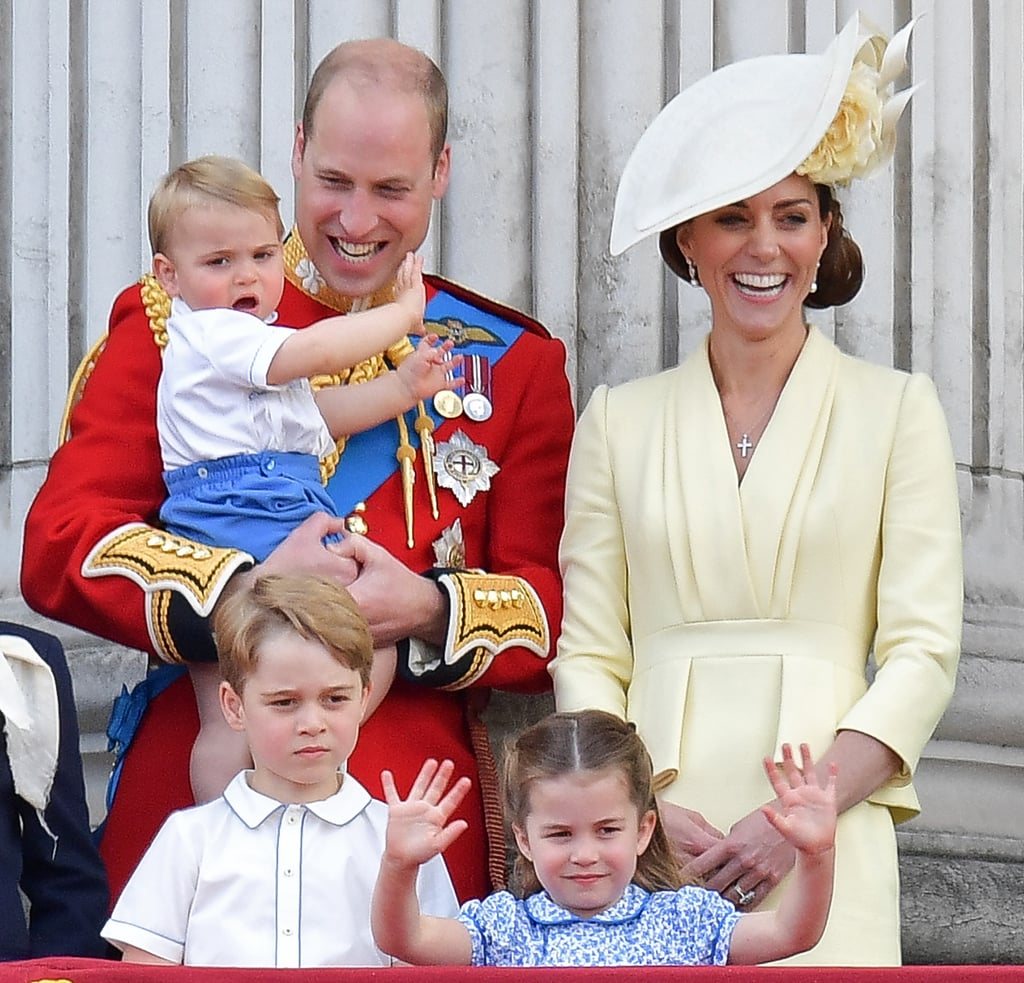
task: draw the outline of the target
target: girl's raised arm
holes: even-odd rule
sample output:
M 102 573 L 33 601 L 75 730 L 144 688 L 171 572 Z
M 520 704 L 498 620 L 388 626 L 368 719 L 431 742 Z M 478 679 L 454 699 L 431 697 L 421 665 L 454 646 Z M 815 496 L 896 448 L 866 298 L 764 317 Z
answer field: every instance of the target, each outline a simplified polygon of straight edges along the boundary
M 834 847 L 836 823 L 836 765 L 830 766 L 827 786 L 819 785 L 808 745 L 801 744 L 801 767 L 796 766 L 790 744 L 783 745 L 783 763 L 777 766 L 769 757 L 764 760 L 765 769 L 777 797 L 775 803 L 764 806 L 762 811 L 769 822 L 796 849 L 796 861 L 789 886 L 777 910 L 744 914 L 735 925 L 728 961 L 733 964 L 756 964 L 786 957 L 813 947 L 819 940 L 824 930 L 832 898 L 834 874 Z
M 462 776 L 448 789 L 454 769 L 454 762 L 428 759 L 422 767 L 406 799 L 400 798 L 390 771 L 382 772 L 382 785 L 389 812 L 384 853 L 372 900 L 371 925 L 376 943 L 381 950 L 404 962 L 414 965 L 467 965 L 471 964 L 472 948 L 468 930 L 458 920 L 422 915 L 416 893 L 416 880 L 420 865 L 448 848 L 468 826 L 464 819 L 451 820 L 451 816 L 470 788 L 470 780 Z

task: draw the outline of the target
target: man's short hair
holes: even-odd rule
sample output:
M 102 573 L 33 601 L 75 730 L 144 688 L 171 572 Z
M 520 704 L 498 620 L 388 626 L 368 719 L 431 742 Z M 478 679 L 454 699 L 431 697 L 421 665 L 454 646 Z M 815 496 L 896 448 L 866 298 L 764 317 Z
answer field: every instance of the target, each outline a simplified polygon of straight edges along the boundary
M 325 92 L 336 79 L 343 77 L 356 86 L 375 86 L 405 93 L 416 93 L 422 96 L 427 110 L 433 161 L 435 167 L 446 145 L 448 120 L 448 93 L 446 79 L 434 61 L 421 51 L 391 39 L 379 38 L 344 42 L 335 47 L 321 60 L 314 73 L 307 92 L 302 117 L 303 132 L 307 141 L 313 137 L 316 111 Z
M 237 588 L 218 603 L 212 620 L 220 667 L 224 678 L 240 696 L 248 677 L 258 666 L 258 648 L 270 637 L 283 631 L 292 631 L 307 640 L 320 643 L 338 662 L 359 673 L 364 686 L 368 684 L 373 657 L 373 646 L 370 631 L 366 621 L 349 592 L 333 579 L 311 575 L 267 575 L 256 577 L 250 585 Z
M 149 238 L 153 254 L 164 253 L 175 224 L 187 209 L 218 201 L 266 215 L 276 224 L 279 238 L 283 237 L 284 229 L 278 206 L 280 198 L 263 176 L 240 160 L 229 157 L 208 155 L 185 162 L 164 175 L 151 196 L 148 213 Z

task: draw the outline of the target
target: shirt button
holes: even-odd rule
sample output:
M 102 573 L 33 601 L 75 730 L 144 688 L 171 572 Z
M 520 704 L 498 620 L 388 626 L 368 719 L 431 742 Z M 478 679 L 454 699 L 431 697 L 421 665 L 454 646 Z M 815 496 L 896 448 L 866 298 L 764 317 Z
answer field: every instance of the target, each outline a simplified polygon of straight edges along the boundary
M 286 821 L 290 824 L 295 824 L 297 821 L 297 817 L 293 814 L 289 814 Z
M 290 927 L 285 927 L 282 931 L 283 936 L 291 936 L 293 933 L 293 929 Z
M 283 870 L 283 875 L 290 878 L 293 874 L 293 868 L 289 867 Z
M 274 470 L 276 465 L 275 459 L 269 459 L 266 464 L 267 470 Z
M 208 469 L 205 467 L 201 467 L 197 469 L 197 475 L 201 478 L 206 478 L 208 475 Z

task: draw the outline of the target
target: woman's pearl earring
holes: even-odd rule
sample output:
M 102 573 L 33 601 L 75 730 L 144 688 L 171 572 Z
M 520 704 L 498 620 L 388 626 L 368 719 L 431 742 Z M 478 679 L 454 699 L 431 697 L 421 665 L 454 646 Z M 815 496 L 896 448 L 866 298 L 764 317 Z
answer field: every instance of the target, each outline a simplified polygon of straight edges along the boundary
M 690 284 L 694 287 L 699 287 L 701 286 L 697 269 L 691 258 L 685 257 Z

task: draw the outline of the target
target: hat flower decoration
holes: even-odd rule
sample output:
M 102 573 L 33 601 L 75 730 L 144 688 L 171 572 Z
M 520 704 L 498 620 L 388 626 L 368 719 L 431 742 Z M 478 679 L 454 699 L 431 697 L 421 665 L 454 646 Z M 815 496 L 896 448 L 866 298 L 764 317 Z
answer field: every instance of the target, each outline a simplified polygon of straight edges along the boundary
M 907 48 L 914 21 L 909 22 L 887 45 L 878 31 L 861 20 L 861 46 L 855 58 L 839 108 L 830 126 L 813 152 L 795 170 L 816 183 L 847 186 L 852 179 L 865 176 L 889 161 L 894 154 L 897 122 L 917 86 L 893 93 L 895 79 L 906 69 Z

